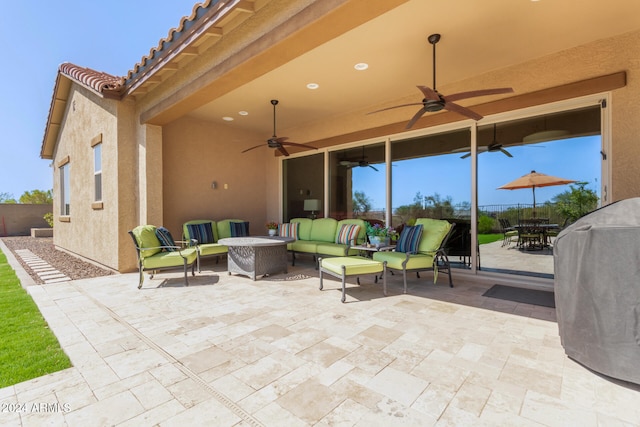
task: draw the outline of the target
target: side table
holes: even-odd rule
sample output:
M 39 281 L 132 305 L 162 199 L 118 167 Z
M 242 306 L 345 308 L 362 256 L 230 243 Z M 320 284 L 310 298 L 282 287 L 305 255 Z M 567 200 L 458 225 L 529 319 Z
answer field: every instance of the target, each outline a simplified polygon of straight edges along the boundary
M 395 249 L 396 245 L 388 245 L 376 246 L 372 245 L 362 244 L 363 245 L 352 246 L 351 249 L 355 249 L 361 252 L 362 255 L 366 254 L 367 257 L 371 258 L 374 252 L 385 251 L 391 251 Z

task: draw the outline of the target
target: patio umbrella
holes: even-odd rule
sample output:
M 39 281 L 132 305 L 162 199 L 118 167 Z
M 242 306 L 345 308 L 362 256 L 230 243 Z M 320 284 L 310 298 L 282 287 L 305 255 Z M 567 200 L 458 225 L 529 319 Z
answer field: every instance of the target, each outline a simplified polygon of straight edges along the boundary
M 535 217 L 536 200 L 535 199 L 535 189 L 538 187 L 545 187 L 550 186 L 563 185 L 576 182 L 575 180 L 566 179 L 552 176 L 541 173 L 537 173 L 534 169 L 529 173 L 513 181 L 498 187 L 498 189 L 514 190 L 519 189 L 531 188 L 533 193 L 533 213 Z

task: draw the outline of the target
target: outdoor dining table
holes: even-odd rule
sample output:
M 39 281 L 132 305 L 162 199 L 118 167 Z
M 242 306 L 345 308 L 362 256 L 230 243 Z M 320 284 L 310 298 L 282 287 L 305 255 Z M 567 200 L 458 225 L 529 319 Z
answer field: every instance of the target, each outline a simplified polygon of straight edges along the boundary
M 514 227 L 518 232 L 519 237 L 518 242 L 521 249 L 534 250 L 540 250 L 549 247 L 548 236 L 548 232 L 551 230 L 559 230 L 559 224 L 539 223 L 535 224 L 529 223 L 515 225 Z M 523 239 L 524 236 L 531 236 L 529 237 Z M 532 236 L 539 236 L 537 239 Z M 529 240 L 527 242 L 522 240 Z

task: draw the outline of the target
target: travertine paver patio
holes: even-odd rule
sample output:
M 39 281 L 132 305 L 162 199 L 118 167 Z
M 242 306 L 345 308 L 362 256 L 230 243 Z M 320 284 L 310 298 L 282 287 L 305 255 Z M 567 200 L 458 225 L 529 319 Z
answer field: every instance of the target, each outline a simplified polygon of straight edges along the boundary
M 443 276 L 435 287 L 429 274 L 411 278 L 409 294 L 403 295 L 400 275 L 388 277 L 389 297 L 383 297 L 380 286 L 363 277 L 359 287 L 351 279 L 346 304 L 340 304 L 340 282 L 327 278 L 324 291 L 319 291 L 317 274 L 310 259 L 289 270 L 288 274 L 252 281 L 240 276 L 227 276 L 224 264 L 207 263 L 205 271 L 184 288 L 180 272 L 162 274 L 137 291 L 137 273 L 29 287 L 32 295 L 75 367 L 0 390 L 1 404 L 25 403 L 26 412 L 1 412 L 0 423 L 9 425 L 132 426 L 160 425 L 373 426 L 413 425 L 418 426 L 567 426 L 640 425 L 640 387 L 603 378 L 567 358 L 561 346 L 553 309 L 492 299 L 480 296 L 491 284 L 455 275 L 455 288 L 449 289 Z

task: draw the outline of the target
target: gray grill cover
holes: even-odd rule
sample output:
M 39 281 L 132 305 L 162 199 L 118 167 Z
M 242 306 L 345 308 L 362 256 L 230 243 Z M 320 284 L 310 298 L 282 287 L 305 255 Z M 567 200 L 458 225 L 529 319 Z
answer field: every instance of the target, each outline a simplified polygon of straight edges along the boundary
M 557 238 L 554 249 L 555 289 L 556 312 L 561 342 L 567 355 L 591 369 L 611 377 L 640 384 L 640 197 L 617 202 L 584 216 L 561 232 Z

